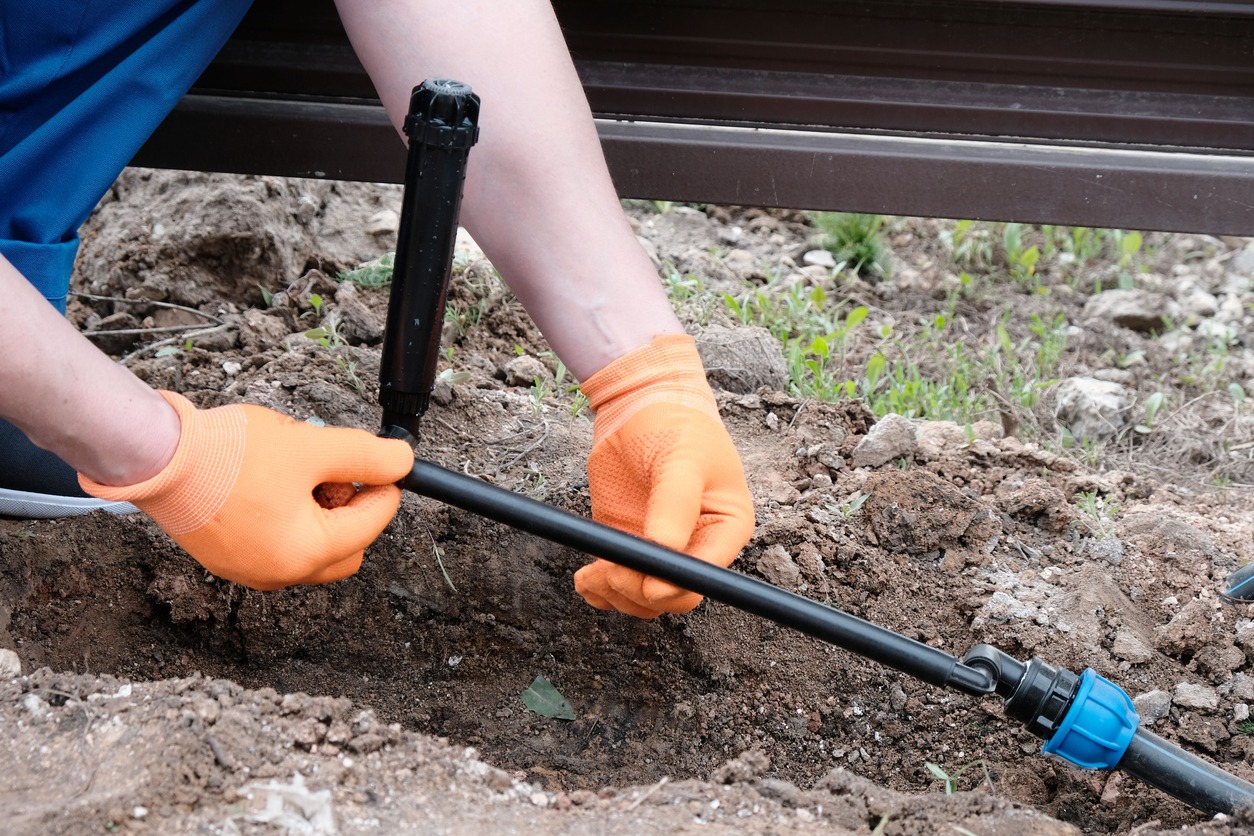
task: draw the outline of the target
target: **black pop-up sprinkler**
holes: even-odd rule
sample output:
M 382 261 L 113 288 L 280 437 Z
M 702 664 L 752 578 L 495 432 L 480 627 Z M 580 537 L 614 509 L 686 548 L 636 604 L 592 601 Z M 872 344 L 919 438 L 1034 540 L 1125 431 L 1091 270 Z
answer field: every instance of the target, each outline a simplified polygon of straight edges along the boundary
M 1206 813 L 1231 813 L 1254 806 L 1254 786 L 1183 750 L 1143 728 L 1127 694 L 1089 668 L 1077 675 L 1033 657 L 1026 664 L 987 644 L 975 645 L 961 658 L 733 570 L 715 566 L 538 501 L 418 459 L 401 487 L 576 550 L 600 557 L 797 630 L 930 683 L 974 696 L 997 695 L 1003 699 L 1005 713 L 1044 741 L 1043 750 L 1088 769 L 1121 769 Z M 406 130 L 411 144 L 381 375 L 385 435 L 418 437 L 417 425 L 433 388 L 436 356 L 467 154 L 477 135 L 478 99 L 461 83 L 436 80 L 415 89 Z
M 392 437 L 417 439 L 419 418 L 426 412 L 435 381 L 440 339 L 468 155 L 478 136 L 479 99 L 468 86 L 449 79 L 426 80 L 412 91 L 409 112 L 403 127 L 409 142 L 404 191 L 380 371 L 380 402 L 383 412 L 383 434 Z

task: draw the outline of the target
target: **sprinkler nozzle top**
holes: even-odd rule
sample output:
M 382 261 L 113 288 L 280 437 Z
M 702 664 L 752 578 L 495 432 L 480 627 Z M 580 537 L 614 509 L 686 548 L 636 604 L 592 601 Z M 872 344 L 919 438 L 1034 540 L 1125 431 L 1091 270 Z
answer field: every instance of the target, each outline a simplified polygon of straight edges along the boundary
M 405 122 L 405 132 L 412 145 L 416 143 L 447 149 L 467 149 L 477 142 L 480 100 L 467 84 L 449 79 L 428 79 L 412 90 L 409 114 Z

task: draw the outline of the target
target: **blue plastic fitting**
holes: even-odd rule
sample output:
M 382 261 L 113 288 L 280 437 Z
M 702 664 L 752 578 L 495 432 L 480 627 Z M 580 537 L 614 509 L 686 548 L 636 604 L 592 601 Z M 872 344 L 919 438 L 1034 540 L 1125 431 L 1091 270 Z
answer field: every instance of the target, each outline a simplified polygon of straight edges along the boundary
M 1048 754 L 1055 754 L 1081 767 L 1092 769 L 1112 769 L 1119 763 L 1135 735 L 1139 720 L 1131 700 L 1125 692 L 1090 668 L 1083 671 L 1076 695 L 1057 731 L 1043 744 L 1042 751 Z

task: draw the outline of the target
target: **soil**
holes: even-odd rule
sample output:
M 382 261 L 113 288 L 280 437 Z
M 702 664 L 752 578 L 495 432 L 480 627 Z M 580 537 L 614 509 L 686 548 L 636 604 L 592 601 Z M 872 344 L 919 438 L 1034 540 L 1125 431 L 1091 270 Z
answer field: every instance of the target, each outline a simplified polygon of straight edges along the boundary
M 0 732 L 8 759 L 0 795 L 5 833 L 331 832 L 1009 834 L 1254 832 L 1252 820 L 1208 817 L 1121 773 L 1088 772 L 1040 753 L 1040 741 L 1003 715 L 1000 698 L 966 698 L 716 602 L 649 622 L 587 608 L 570 579 L 587 557 L 434 501 L 410 495 L 355 577 L 334 584 L 261 594 L 212 578 L 142 515 L 0 522 L 0 647 L 15 650 L 24 672 L 0 680 Z M 1254 557 L 1254 535 L 1241 461 L 1215 480 L 1215 448 L 1240 449 L 1249 425 L 1225 411 L 1179 410 L 1180 432 L 1088 457 L 1019 432 L 1012 412 L 970 425 L 919 421 L 887 458 L 868 453 L 865 438 L 892 423 L 855 400 L 820 402 L 784 392 L 778 350 L 750 373 L 709 361 L 722 412 L 744 460 L 757 511 L 757 531 L 735 567 L 957 656 L 979 642 L 1077 672 L 1092 667 L 1133 696 L 1149 729 L 1247 780 L 1254 780 L 1248 704 L 1254 701 L 1252 608 L 1220 598 L 1227 576 Z M 87 223 L 69 316 L 151 385 L 177 389 L 203 407 L 247 400 L 328 425 L 378 427 L 377 376 L 387 291 L 329 278 L 394 248 L 398 187 L 129 170 Z M 460 243 L 439 381 L 418 455 L 587 516 L 585 463 L 592 422 L 539 333 L 469 240 Z M 738 292 L 780 271 L 819 281 L 801 262 L 816 233 L 801 213 L 731 207 L 627 207 L 663 271 L 700 276 L 706 291 Z M 938 220 L 894 219 L 891 280 L 827 279 L 831 305 L 868 304 L 903 330 L 936 315 L 956 274 Z M 1133 382 L 1162 380 L 1175 361 L 1160 339 L 1108 323 L 1080 326 L 1088 293 L 1054 290 L 963 302 L 966 327 L 987 336 L 1009 311 L 1011 330 L 1025 328 L 1031 314 L 1059 309 L 1075 325 L 1062 363 L 1067 375 L 1091 372 L 1109 352 L 1141 351 Z M 1247 240 L 1154 235 L 1152 269 L 1168 283 L 1195 274 L 1221 281 Z M 704 297 L 681 309 L 694 333 L 758 340 Z M 541 675 L 571 703 L 575 720 L 542 717 L 520 698 Z M 1236 342 L 1228 374 L 1238 383 L 1249 366 Z M 1078 503 L 1100 495 L 1110 513 L 1095 518 Z M 865 362 L 870 343 L 850 345 L 849 363 Z M 1046 397 L 1037 425 L 1053 430 Z

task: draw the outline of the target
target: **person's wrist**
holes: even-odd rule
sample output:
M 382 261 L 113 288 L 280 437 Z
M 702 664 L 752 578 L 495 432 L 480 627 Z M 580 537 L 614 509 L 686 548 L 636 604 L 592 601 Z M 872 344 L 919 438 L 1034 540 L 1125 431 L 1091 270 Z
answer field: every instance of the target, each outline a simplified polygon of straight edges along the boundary
M 135 406 L 133 413 L 133 425 L 137 430 L 122 447 L 118 454 L 101 463 L 101 473 L 91 475 L 99 484 L 121 487 L 132 486 L 151 479 L 163 471 L 173 458 L 181 437 L 181 421 L 175 409 L 157 391 L 151 391 L 151 397 L 144 396 Z
M 662 404 L 694 409 L 720 422 L 717 405 L 705 375 L 705 371 L 692 336 L 681 334 L 658 334 L 648 343 L 619 358 L 583 383 L 582 388 L 596 416 L 594 427 L 594 444 L 612 435 L 634 416 L 648 407 Z

